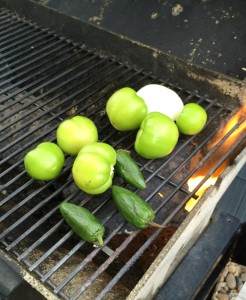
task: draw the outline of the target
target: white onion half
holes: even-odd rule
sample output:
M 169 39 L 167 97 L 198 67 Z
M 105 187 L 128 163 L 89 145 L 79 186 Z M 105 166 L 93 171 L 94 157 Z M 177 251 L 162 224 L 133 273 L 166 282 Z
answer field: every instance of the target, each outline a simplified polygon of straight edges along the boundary
M 159 112 L 164 114 L 171 118 L 171 119 L 175 121 L 181 112 L 184 106 L 183 102 L 176 92 L 168 88 L 158 84 L 150 84 L 143 87 L 139 90 L 137 91 L 137 95 L 142 98 L 145 102 L 147 106 L 148 110 L 148 113 L 153 112 Z

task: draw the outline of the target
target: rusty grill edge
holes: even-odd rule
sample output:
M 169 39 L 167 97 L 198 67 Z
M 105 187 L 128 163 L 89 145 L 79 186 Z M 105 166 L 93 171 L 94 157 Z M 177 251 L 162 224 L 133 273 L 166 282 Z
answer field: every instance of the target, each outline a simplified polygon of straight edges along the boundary
M 123 221 L 111 203 L 109 192 L 99 197 L 92 197 L 83 193 L 74 187 L 70 172 L 73 159 L 66 156 L 66 163 L 61 175 L 54 181 L 38 183 L 28 177 L 23 169 L 23 158 L 26 152 L 44 140 L 55 141 L 55 131 L 61 121 L 74 115 L 83 114 L 92 119 L 98 127 L 100 140 L 107 142 L 116 148 L 126 148 L 131 150 L 144 173 L 148 187 L 144 192 L 136 191 L 152 205 L 157 215 L 157 220 L 165 226 L 175 226 L 185 218 L 184 204 L 192 197 L 196 197 L 195 193 L 202 185 L 234 152 L 245 140 L 245 132 L 211 169 L 197 187 L 190 193 L 187 188 L 187 181 L 211 156 L 245 120 L 245 116 L 210 150 L 204 151 L 216 134 L 226 123 L 235 112 L 216 99 L 209 99 L 207 95 L 200 96 L 196 91 L 188 91 L 164 78 L 157 78 L 141 69 L 136 69 L 113 58 L 102 57 L 86 48 L 35 24 L 25 20 L 3 8 L 0 12 L 0 85 L 1 93 L 0 104 L 1 142 L 0 230 L 1 247 L 10 253 L 30 271 L 34 273 L 57 294 L 65 299 L 78 299 L 115 261 L 131 244 L 140 234 Z M 196 136 L 190 137 L 181 136 L 177 146 L 171 155 L 164 159 L 155 161 L 142 159 L 133 152 L 134 132 L 122 133 L 114 131 L 107 120 L 104 110 L 107 99 L 116 89 L 125 86 L 131 86 L 136 89 L 150 82 L 156 82 L 172 88 L 179 94 L 185 103 L 190 101 L 200 103 L 208 112 L 209 118 L 204 131 Z M 102 253 L 102 249 L 90 247 L 75 237 L 71 230 L 66 227 L 58 211 L 60 201 L 70 201 L 87 207 L 98 216 L 108 230 L 105 236 L 105 246 L 110 245 L 111 240 L 126 229 L 132 231 L 118 246 L 114 251 L 99 264 L 97 270 L 90 275 L 71 296 L 66 293 L 65 288 L 87 265 Z M 159 236 L 161 229 L 157 229 L 151 234 L 99 292 L 96 299 L 103 299 L 127 273 L 146 250 Z M 51 277 L 71 258 L 81 252 L 85 256 L 67 276 L 56 285 Z M 65 255 L 57 260 L 47 272 L 42 272 L 42 264 L 64 245 L 65 249 L 70 240 L 72 241 Z M 198 155 L 202 155 L 198 163 L 191 167 L 191 160 Z M 43 249 L 35 260 L 32 254 L 37 249 Z M 123 184 L 117 177 L 116 183 Z

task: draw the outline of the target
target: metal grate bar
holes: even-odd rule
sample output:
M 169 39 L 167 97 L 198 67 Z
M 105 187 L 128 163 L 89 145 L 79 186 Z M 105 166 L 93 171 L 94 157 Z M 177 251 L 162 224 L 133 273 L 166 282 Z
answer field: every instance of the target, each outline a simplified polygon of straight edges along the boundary
M 2 11 L 0 13 L 0 20 L 5 19 L 3 18 L 8 18 L 8 16 L 6 16 L 6 12 Z
M 25 43 L 25 45 L 21 45 L 17 47 L 12 50 L 5 53 L 1 56 L 2 60 L 4 57 L 4 60 L 0 61 L 0 65 L 3 64 L 5 64 L 19 57 L 21 57 L 25 54 L 30 52 L 31 54 L 34 48 L 38 48 L 44 45 L 57 38 L 55 37 L 57 36 L 48 36 L 45 40 L 42 35 L 41 35 L 33 39 L 29 42 Z M 1 71 L 8 68 L 9 65 L 8 65 L 3 68 L 1 68 Z
M 6 32 L 2 29 L 9 28 L 10 28 L 17 23 L 19 23 L 20 28 L 21 27 L 27 24 L 24 24 L 19 20 L 15 18 L 8 16 L 10 15 L 5 15 L 0 18 L 1 21 L 0 22 L 1 25 L 3 24 L 7 24 L 3 26 L 1 26 L 0 26 L 0 30 L 1 30 L 0 36 L 4 34 L 2 33 L 4 33 Z
M 11 143 L 6 146 L 7 147 L 2 148 L 2 152 L 6 150 L 26 137 L 29 136 L 38 129 L 42 128 L 42 127 L 44 124 L 43 122 L 42 124 L 41 124 L 20 137 Z M 46 124 L 50 123 L 53 120 L 55 119 L 63 113 L 64 113 L 64 109 L 63 111 L 61 111 L 56 115 L 53 116 L 47 120 L 46 119 L 45 125 Z M 43 133 L 43 135 L 46 135 L 52 131 L 57 127 L 57 123 L 56 125 L 50 128 L 47 132 Z M 15 152 L 14 152 L 1 162 L 4 162 L 15 155 L 18 151 L 17 151 Z M 66 108 L 65 111 L 69 110 L 70 109 L 75 105 L 73 104 L 72 104 Z M 76 95 L 81 93 L 84 89 L 83 87 L 79 92 L 77 90 Z M 73 93 L 73 95 L 68 96 L 69 100 L 75 96 Z M 91 83 L 90 86 L 94 85 L 94 83 Z M 95 82 L 100 82 L 100 79 L 97 81 Z M 122 67 L 123 66 L 118 66 L 118 68 Z M 110 72 L 114 72 L 116 70 L 114 70 Z M 95 93 L 95 92 L 96 91 L 92 92 Z M 62 102 L 63 101 L 59 102 L 62 103 Z M 66 101 L 68 100 L 67 98 Z
M 154 176 L 169 184 L 173 187 L 177 187 L 177 184 L 170 180 L 167 180 L 166 182 L 166 177 L 164 177 L 161 175 L 148 168 L 144 166 L 139 169 L 144 169 L 148 171 L 148 172 L 152 174 L 155 173 L 157 174 Z M 189 194 L 189 191 L 188 190 L 184 188 L 180 188 L 180 192 L 181 191 L 185 194 Z M 194 196 L 194 198 L 197 198 L 197 196 Z M 149 177 L 148 178 L 149 180 Z
M 64 187 L 62 187 L 59 189 L 50 196 L 49 197 L 45 199 L 45 201 L 40 202 L 40 204 L 34 208 L 26 215 L 25 214 L 25 219 L 27 218 L 46 203 L 47 202 L 51 200 L 51 198 L 59 194 Z M 13 243 L 6 248 L 6 250 L 9 250 L 16 245 L 32 231 L 33 227 L 30 228 Z M 17 209 L 30 200 L 33 196 L 31 194 L 29 198 L 25 198 L 19 205 L 17 208 L 15 205 L 15 209 Z M 22 219 L 20 219 L 18 223 L 14 224 L 13 224 L 12 228 L 8 227 L 10 228 L 10 231 L 21 223 L 24 219 L 24 218 Z M 63 220 L 60 220 L 62 221 L 58 223 L 52 228 L 53 230 L 61 224 Z M 65 187 L 69 185 L 69 183 L 70 185 L 72 180 L 71 179 L 66 182 Z M 40 243 L 47 237 L 46 236 L 43 236 L 41 241 L 40 239 Z M 42 191 L 42 189 L 40 189 L 40 190 L 36 192 L 36 194 Z M 41 222 L 37 222 L 37 225 L 41 225 L 40 224 L 43 220 Z M 9 215 L 14 212 L 12 211 L 7 215 Z M 22 257 L 18 257 L 19 261 L 21 258 Z M 47 187 L 46 185 L 45 189 Z M 48 217 L 46 216 L 45 216 L 46 218 Z M 58 208 L 57 206 L 56 209 Z M 25 256 L 24 254 L 23 257 Z
M 8 184 L 3 185 L 5 186 L 0 186 L 0 192 L 1 192 L 7 188 L 9 186 L 11 186 L 11 184 L 22 177 L 25 173 L 25 171 L 24 171 L 20 173 L 12 179 L 8 181 Z M 0 202 L 0 206 L 5 203 L 7 202 L 6 199 L 6 198 Z
M 14 223 L 10 226 L 1 234 L 0 235 L 0 240 L 3 238 L 10 232 L 19 225 L 30 216 L 37 210 L 41 207 L 47 202 L 48 202 L 50 198 L 47 198 L 41 202 L 22 217 L 16 222 Z M 35 195 L 36 195 L 47 188 L 48 187 L 52 185 L 52 181 L 50 181 L 50 182 L 45 185 L 47 186 L 44 186 L 38 189 L 32 194 L 29 196 L 27 201 L 33 197 Z M 58 192 L 54 193 L 57 194 L 58 194 Z
M 12 14 L 5 10 L 1 8 L 0 11 L 0 20 L 3 20 L 7 18 L 9 19 L 9 23 L 12 19 L 13 20 L 17 18 L 19 19 L 19 17 L 16 17 L 18 16 Z
M 12 32 L 13 30 L 15 34 L 16 33 L 15 29 L 29 28 L 28 27 L 26 24 L 23 24 L 18 21 L 12 22 L 10 27 L 10 24 L 9 26 L 8 20 L 5 22 L 3 22 L 8 24 L 4 26 L 0 26 L 1 33 L 0 34 L 0 41 L 4 40 L 9 36 L 5 34 L 7 34 Z M 6 30 L 2 30 L 4 29 L 6 28 Z M 3 24 L 2 22 L 1 24 Z M 4 37 L 1 37 L 2 36 Z
M 19 81 L 17 85 L 17 82 L 14 86 L 14 87 L 18 86 L 18 84 L 22 84 L 28 81 L 32 78 L 32 76 L 36 76 L 39 75 L 48 70 L 50 70 L 50 66 L 49 67 L 45 67 L 40 69 L 31 76 L 32 75 L 30 75 Z M 5 106 L 5 109 L 10 107 L 16 104 L 21 100 L 19 99 L 23 100 L 27 97 L 32 95 L 32 93 L 36 92 L 40 86 L 39 86 L 35 89 L 31 91 L 33 92 L 28 92 L 21 96 L 10 104 L 11 105 Z M 49 63 L 53 61 L 53 60 L 57 60 L 51 65 L 53 67 L 55 67 L 68 59 L 65 57 L 61 57 L 59 60 L 60 54 L 59 56 L 55 56 L 51 58 L 53 59 L 48 60 L 43 64 L 41 65 L 45 65 L 45 63 Z M 24 91 L 23 87 L 22 89 L 18 89 L 18 92 L 14 92 L 5 97 L 1 100 L 1 102 L 5 102 L 5 101 L 10 99 L 15 96 L 20 92 Z M 29 88 L 45 80 L 42 78 L 39 79 L 29 84 L 24 88 Z M 77 48 L 74 45 L 73 49 L 66 49 L 62 51 L 61 50 L 61 54 L 66 54 L 70 52 L 72 50 Z M 44 83 L 44 85 L 40 87 L 42 88 L 46 87 L 47 83 Z M 51 76 L 57 73 L 55 72 L 50 74 L 50 76 Z M 6 93 L 10 88 L 7 88 L 5 90 Z M 14 112 L 13 113 L 8 115 L 9 116 L 13 116 Z M 79 51 L 77 52 L 83 52 L 81 51 L 83 50 Z M 54 81 L 50 82 L 51 83 Z
M 48 32 L 42 31 L 38 33 L 35 38 L 33 38 L 29 41 L 24 44 L 22 44 L 9 51 L 3 52 L 1 58 L 3 59 L 4 57 L 4 61 L 2 61 L 2 63 L 7 62 L 9 62 L 7 61 L 14 58 L 9 55 L 15 54 L 16 55 L 18 56 L 16 57 L 23 55 L 23 53 L 19 50 L 26 49 L 31 52 L 33 51 L 32 45 L 33 46 L 39 46 L 35 44 L 35 43 L 41 40 L 42 40 L 46 43 L 48 43 L 50 38 L 53 39 L 53 38 L 57 38 L 52 32 Z
M 44 46 L 43 48 L 39 47 L 40 48 L 36 51 L 33 51 L 28 55 L 25 56 L 25 60 L 29 60 L 29 58 L 31 58 L 36 55 L 45 51 L 54 46 L 61 44 L 63 42 L 60 40 L 56 40 L 53 42 L 51 41 L 55 39 L 55 37 L 50 38 L 52 39 L 46 40 L 46 46 L 44 42 L 42 43 Z M 15 61 L 9 64 L 8 65 L 9 69 L 10 68 L 23 62 L 23 58 L 22 56 L 19 60 L 15 60 Z M 57 50 L 59 50 L 61 49 L 57 47 Z M 30 52 L 30 49 L 27 49 L 26 52 L 29 50 Z M 5 92 L 4 90 L 3 92 Z M 6 61 L 7 63 L 7 60 Z M 7 69 L 7 66 L 6 67 Z
M 29 72 L 31 72 L 37 68 L 41 66 L 42 66 L 42 64 L 38 65 L 36 63 L 37 58 L 35 58 L 35 59 L 27 64 L 22 64 L 24 65 L 20 66 L 16 69 L 14 69 L 10 71 L 5 73 L 4 76 L 2 74 L 0 77 L 2 79 L 8 75 L 10 75 L 15 72 L 22 68 L 23 68 L 32 63 L 35 63 L 36 68 L 32 69 L 25 69 L 24 72 L 19 73 L 16 75 L 11 77 L 10 79 L 0 82 L 0 86 L 3 86 L 5 84 L 10 83 L 20 77 L 28 73 Z M 34 38 L 32 37 L 36 36 L 40 37 L 39 36 L 44 34 L 44 32 L 36 32 L 38 33 L 31 37 Z M 7 52 L 6 55 L 13 52 L 9 51 L 11 52 Z M 49 56 L 47 55 L 52 53 L 52 52 L 50 53 L 46 53 L 46 56 Z M 40 55 L 39 59 L 43 58 Z M 52 36 L 52 34 L 48 35 L 51 36 Z M 66 43 L 65 44 L 67 47 Z M 57 50 L 59 50 L 58 48 Z M 44 55 L 43 57 L 45 57 Z M 32 40 L 33 42 L 33 39 Z
M 66 46 L 65 44 L 59 46 L 59 48 L 50 50 L 34 59 L 15 68 L 10 71 L 5 73 L 4 77 L 11 74 L 16 72 L 26 67 L 35 63 L 35 64 L 31 69 L 27 69 L 27 70 L 21 73 L 10 78 L 10 79 L 3 82 L 2 81 L 2 85 L 6 83 L 10 83 L 11 81 L 15 80 L 25 74 L 31 72 L 41 66 L 45 64 L 44 63 L 42 60 L 39 64 L 36 64 L 36 62 L 46 57 L 51 54 L 52 54 Z M 9 96 L 10 97 L 6 97 L 1 101 L 5 101 L 11 97 Z M 3 76 L 0 76 L 0 78 L 3 78 Z
M 18 22 L 20 28 L 21 27 L 26 26 L 28 25 L 24 23 L 19 20 L 20 19 L 10 17 L 5 15 L 0 18 L 0 30 L 1 28 L 0 36 L 4 34 L 5 32 L 6 34 L 5 28 L 12 28 L 12 26 L 15 26 Z
M 51 73 L 49 76 L 47 76 L 46 80 L 42 78 L 35 81 L 29 84 L 23 88 L 14 93 L 14 95 L 17 95 L 19 91 L 21 92 L 28 88 L 30 88 L 34 86 L 43 81 L 45 82 L 37 87 L 21 96 L 6 107 L 8 108 L 22 100 L 26 99 L 29 96 L 33 95 L 34 93 L 39 91 L 40 89 L 45 88 L 54 82 L 75 70 L 76 66 L 75 67 L 72 63 L 72 67 L 65 71 L 56 75 L 57 73 L 56 71 Z M 12 116 L 30 105 L 28 102 L 27 104 L 23 105 L 6 116 L 2 120 L 2 121 L 7 119 L 11 116 Z M 79 67 L 87 63 L 95 58 L 95 56 L 91 56 L 84 61 L 80 62 L 78 66 L 76 67 Z M 59 65 L 63 60 L 64 62 L 64 58 L 57 61 L 51 66 L 53 67 Z M 4 98 L 7 99 L 11 98 L 13 94 L 12 93 L 6 97 Z M 47 80 L 50 76 L 53 79 Z M 38 97 L 40 98 L 38 99 L 42 99 L 42 95 Z M 34 100 L 31 102 L 33 103 L 36 101 Z M 69 51 L 65 51 L 65 53 L 67 52 Z M 85 57 L 87 56 L 86 54 Z M 47 69 L 48 70 L 51 68 Z
M 107 268 L 114 260 L 129 244 L 139 232 L 139 230 L 137 230 L 126 239 L 116 250 L 98 269 L 90 278 L 87 282 L 85 282 L 79 291 L 80 294 L 87 289 L 90 285 L 101 273 L 107 269 Z M 88 257 L 77 266 L 74 270 L 54 291 L 56 293 L 60 292 L 60 291 L 76 274 L 80 271 L 81 271 L 88 261 L 92 261 L 90 260 L 98 253 L 95 251 L 99 251 L 99 248 L 98 250 L 94 250 Z M 119 230 L 119 226 L 110 234 L 108 238 L 105 239 L 105 245 L 108 241 L 110 237 L 111 240 Z M 73 299 L 73 297 L 70 298 Z
M 6 34 L 1 38 L 0 39 L 0 46 L 2 50 L 3 51 L 12 47 L 13 47 L 13 45 L 20 44 L 23 37 L 25 37 L 34 32 L 38 30 L 39 29 L 34 28 L 32 29 L 31 30 L 29 26 L 23 26 L 23 28 L 19 26 L 18 25 L 18 29 L 13 31 L 14 32 L 10 31 L 6 36 Z M 14 44 L 13 43 L 13 41 L 17 41 Z M 6 47 L 3 47 L 4 45 Z M 7 46 L 8 45 L 10 46 Z
M 14 38 L 11 37 L 12 34 L 8 35 L 10 36 L 10 45 L 6 46 L 2 48 L 1 49 L 2 53 L 3 52 L 7 50 L 17 46 L 23 43 L 24 40 L 24 42 L 29 40 L 39 35 L 41 33 L 37 30 L 39 29 L 33 28 L 35 29 L 28 30 L 28 31 L 21 34 L 18 37 Z M 8 40 L 1 44 L 1 45 L 8 44 Z M 11 42 L 15 40 L 17 41 L 14 43 Z
M 67 234 L 49 249 L 36 263 L 31 266 L 30 266 L 29 270 L 32 271 L 40 265 L 48 256 L 62 244 L 63 244 L 65 240 L 66 240 L 73 235 L 73 231 L 71 229 Z M 94 214 L 109 200 L 108 198 L 98 206 L 92 213 Z M 78 245 L 80 245 L 84 244 L 84 241 L 80 241 L 79 243 L 74 249 L 78 249 L 79 247 Z M 93 258 L 97 252 L 101 250 L 99 248 L 98 251 L 92 252 Z M 90 257 L 88 256 L 86 260 L 86 261 L 91 260 L 92 257 L 90 255 Z M 101 221 L 103 223 L 101 224 L 105 224 L 107 217 L 105 219 Z M 87 201 L 85 199 L 84 203 L 90 200 L 88 198 Z M 110 237 L 115 236 L 111 234 Z M 85 262 L 82 263 L 85 264 Z M 114 233 L 115 235 L 115 230 Z M 107 242 L 106 240 L 105 243 Z M 91 198 L 90 196 L 89 198 Z
M 0 222 L 1 222 L 7 218 L 22 206 L 39 193 L 47 188 L 49 185 L 46 186 L 41 188 L 33 193 L 28 197 L 27 197 L 23 200 L 17 204 L 10 210 L 7 212 L 1 217 L 0 218 Z M 20 222 L 16 225 L 14 222 L 13 225 L 11 228 L 14 228 L 18 226 L 21 222 Z M 55 196 L 60 190 L 59 188 L 53 196 Z M 6 235 L 1 236 L 0 234 L 0 239 L 4 237 Z M 29 216 L 25 216 L 26 219 Z M 71 183 L 71 180 L 68 182 Z M 69 184 L 67 182 L 67 184 L 65 186 Z M 52 184 L 51 182 L 50 184 Z M 1 204 L 3 204 L 2 202 Z M 21 236 L 20 237 L 21 239 Z
M 55 232 L 58 227 L 64 223 L 64 219 L 61 219 L 56 225 L 51 228 L 42 236 L 38 239 L 28 248 L 20 255 L 16 258 L 21 261 L 26 258 L 32 250 L 33 250 L 46 239 L 48 238 L 48 236 Z M 18 241 L 14 241 L 13 243 L 9 245 L 9 249 L 11 249 L 15 246 L 26 236 L 34 230 L 40 225 L 41 225 L 51 216 L 56 212 L 58 211 L 59 206 L 56 206 L 48 213 L 41 219 L 37 222 L 35 224 L 19 237 Z M 65 200 L 68 201 L 73 200 L 71 199 L 80 193 L 77 191 L 73 193 Z M 71 177 L 67 182 L 71 183 Z M 71 236 L 71 231 L 70 234 Z

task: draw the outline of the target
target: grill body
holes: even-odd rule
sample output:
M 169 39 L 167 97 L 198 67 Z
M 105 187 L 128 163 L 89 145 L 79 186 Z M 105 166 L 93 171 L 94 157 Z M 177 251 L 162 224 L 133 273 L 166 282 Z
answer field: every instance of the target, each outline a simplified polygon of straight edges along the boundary
M 0 12 L 0 59 L 1 151 L 0 237 L 2 250 L 9 254 L 55 294 L 64 299 L 110 299 L 114 296 L 124 300 L 135 287 L 181 224 L 190 217 L 183 207 L 190 198 L 196 198 L 196 192 L 207 179 L 216 172 L 225 161 L 230 160 L 243 148 L 245 140 L 245 131 L 232 146 L 204 175 L 203 179 L 192 192 L 188 191 L 187 182 L 190 177 L 200 170 L 226 141 L 245 121 L 245 115 L 241 114 L 236 125 L 211 148 L 210 144 L 216 140 L 228 121 L 242 105 L 240 98 L 243 87 L 241 83 L 234 81 L 230 82 L 234 87 L 234 97 L 224 94 L 222 98 L 215 98 L 222 93 L 216 87 L 211 96 L 203 93 L 208 83 L 203 84 L 199 81 L 195 87 L 193 79 L 186 87 L 187 78 L 177 83 L 160 72 L 157 61 L 153 63 L 154 71 L 150 72 L 154 52 L 147 48 L 139 47 L 140 58 L 130 56 L 137 45 L 130 47 L 126 61 L 122 60 L 125 54 L 119 53 L 119 58 L 112 54 L 112 48 L 105 57 L 105 41 L 102 45 L 102 51 L 84 44 L 75 42 L 3 8 Z M 55 141 L 57 128 L 60 122 L 75 115 L 84 115 L 92 119 L 99 129 L 99 139 L 110 144 L 117 149 L 122 148 L 129 149 L 141 168 L 147 183 L 147 188 L 143 191 L 135 191 L 152 206 L 156 213 L 156 221 L 167 227 L 163 230 L 150 228 L 143 231 L 136 230 L 124 221 L 118 213 L 111 200 L 110 191 L 98 196 L 85 195 L 74 185 L 71 175 L 71 168 L 74 158 L 67 156 L 64 169 L 58 178 L 49 182 L 38 182 L 29 178 L 24 169 L 23 162 L 24 155 L 42 141 Z M 123 133 L 115 131 L 110 124 L 105 113 L 106 101 L 115 90 L 124 86 L 131 86 L 136 90 L 146 84 L 155 82 L 174 89 L 186 103 L 195 101 L 205 108 L 209 117 L 204 132 L 193 137 L 181 136 L 177 146 L 171 155 L 161 160 L 145 160 L 135 154 L 133 147 L 136 132 Z M 78 239 L 65 223 L 58 211 L 60 201 L 70 201 L 87 208 L 97 216 L 106 227 L 105 248 L 96 248 Z M 122 41 L 126 47 L 129 41 L 117 39 L 120 48 Z M 151 51 L 152 55 L 151 62 L 144 62 Z M 178 74 L 184 72 L 184 65 L 180 65 Z M 115 178 L 116 183 L 123 185 L 119 178 Z M 89 32 L 97 32 L 97 28 L 92 28 Z M 39 14 L 35 8 L 31 14 Z M 103 38 L 110 33 L 102 33 Z M 111 44 L 117 37 L 112 37 Z M 230 79 L 222 78 L 225 82 Z

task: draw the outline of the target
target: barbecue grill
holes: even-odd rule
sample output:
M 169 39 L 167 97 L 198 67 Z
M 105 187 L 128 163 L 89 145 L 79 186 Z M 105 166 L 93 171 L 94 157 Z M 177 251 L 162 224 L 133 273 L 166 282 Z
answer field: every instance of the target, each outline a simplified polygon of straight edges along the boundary
M 184 62 L 153 48 L 135 42 L 124 37 L 83 22 L 31 1 L 5 1 L 1 1 L 0 20 L 0 30 L 1 148 L 0 241 L 3 260 L 18 267 L 25 279 L 42 294 L 51 299 L 56 296 L 61 299 L 150 299 L 165 281 L 207 225 L 216 205 L 226 188 L 243 165 L 245 158 L 245 110 L 246 90 L 243 82 Z M 134 190 L 152 206 L 156 213 L 156 222 L 163 224 L 165 228 L 137 230 L 124 221 L 111 201 L 110 191 L 94 196 L 83 193 L 74 185 L 71 175 L 72 157 L 66 156 L 65 166 L 57 179 L 47 182 L 39 182 L 32 179 L 26 174 L 23 164 L 24 155 L 42 141 L 55 141 L 56 130 L 61 121 L 76 115 L 83 115 L 92 119 L 98 127 L 100 141 L 106 142 L 117 149 L 122 148 L 130 150 L 146 178 L 147 188 L 142 191 Z M 136 89 L 150 83 L 159 83 L 176 91 L 185 103 L 196 102 L 206 109 L 208 116 L 207 124 L 202 132 L 192 137 L 181 135 L 175 150 L 166 158 L 155 160 L 145 160 L 135 153 L 133 147 L 136 132 L 119 132 L 113 129 L 105 113 L 105 104 L 112 93 L 121 87 L 130 86 Z M 65 223 L 58 210 L 61 201 L 67 201 L 86 207 L 106 226 L 105 244 L 101 249 L 80 240 Z M 204 194 L 192 211 L 188 212 L 185 208 L 190 199 L 197 200 L 199 189 L 214 175 L 219 176 L 217 183 Z M 204 176 L 191 191 L 188 186 L 188 180 L 198 174 Z M 236 122 L 224 133 L 226 126 L 236 116 Z M 117 176 L 114 181 L 124 186 Z M 236 135 L 232 143 L 227 143 Z

